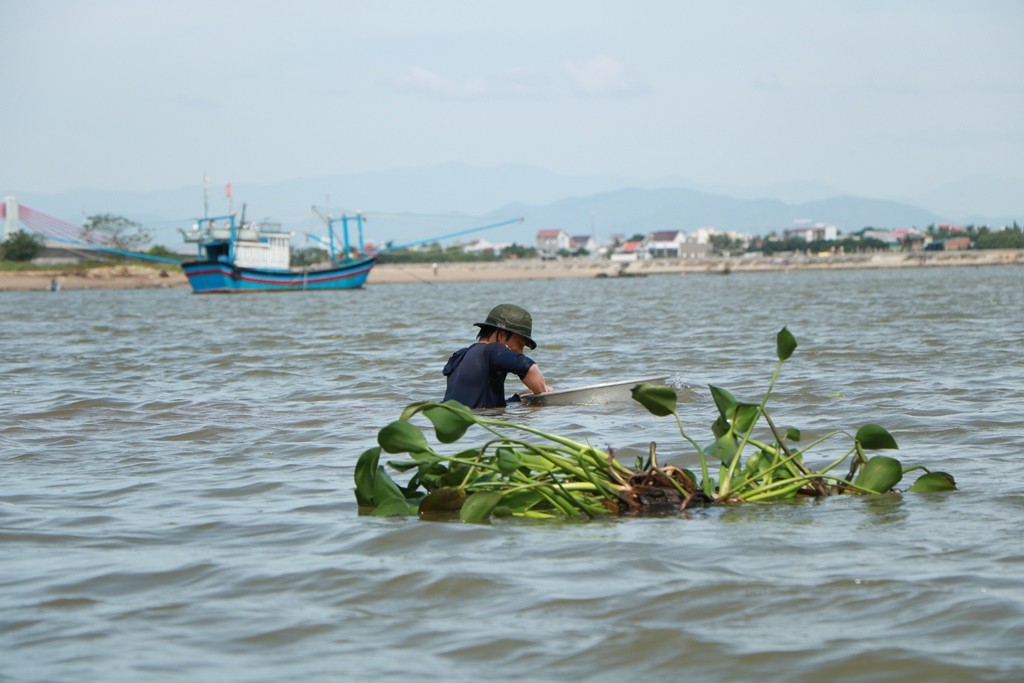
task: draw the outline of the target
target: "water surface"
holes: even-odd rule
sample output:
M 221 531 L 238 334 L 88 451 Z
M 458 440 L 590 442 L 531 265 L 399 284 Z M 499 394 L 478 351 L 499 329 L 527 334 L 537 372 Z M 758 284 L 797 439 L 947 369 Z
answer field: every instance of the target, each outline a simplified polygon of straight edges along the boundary
M 28 292 L 0 294 L 0 467 L 0 681 L 537 680 L 1016 681 L 1024 674 L 1024 560 L 1018 532 L 1024 516 L 1024 364 L 1019 360 L 1024 332 L 1024 271 L 1017 267 L 675 276 L 575 281 L 378 285 L 361 291 L 198 297 L 185 290 Z M 806 437 L 877 421 L 895 434 L 903 462 L 951 472 L 962 490 L 953 494 L 892 496 L 694 510 L 679 516 L 543 523 L 506 520 L 480 525 L 358 516 L 351 483 L 355 460 L 406 404 L 444 393 L 440 370 L 451 351 L 469 341 L 491 305 L 505 301 L 526 305 L 534 315 L 537 359 L 551 385 L 561 388 L 665 373 L 680 387 L 681 412 L 691 434 L 705 439 L 715 411 L 705 388 L 714 383 L 748 399 L 761 396 L 774 366 L 774 334 L 786 324 L 800 344 L 778 381 L 774 402 L 776 422 L 799 427 Z M 509 417 L 614 449 L 629 464 L 655 440 L 663 461 L 694 467 L 671 419 L 655 418 L 633 403 L 608 406 L 512 408 Z

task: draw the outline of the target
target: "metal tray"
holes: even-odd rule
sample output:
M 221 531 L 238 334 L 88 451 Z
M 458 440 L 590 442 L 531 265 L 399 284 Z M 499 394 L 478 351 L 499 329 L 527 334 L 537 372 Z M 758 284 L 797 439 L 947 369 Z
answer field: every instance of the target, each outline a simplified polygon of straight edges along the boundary
M 641 383 L 665 384 L 668 376 L 657 376 L 597 384 L 576 388 L 552 391 L 539 394 L 524 394 L 520 395 L 521 400 L 528 405 L 545 406 L 558 405 L 600 405 L 631 401 L 631 391 L 634 386 Z

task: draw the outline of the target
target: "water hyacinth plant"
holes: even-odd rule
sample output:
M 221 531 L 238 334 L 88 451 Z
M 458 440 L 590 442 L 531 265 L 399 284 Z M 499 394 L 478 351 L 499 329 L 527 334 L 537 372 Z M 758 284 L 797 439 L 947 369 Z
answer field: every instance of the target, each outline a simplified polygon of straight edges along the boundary
M 688 469 L 657 463 L 656 445 L 652 443 L 648 457 L 631 468 L 617 461 L 609 451 L 520 424 L 479 414 L 456 402 L 419 402 L 406 407 L 399 419 L 378 431 L 378 445 L 361 454 L 355 469 L 356 499 L 362 510 L 374 515 L 458 516 L 463 521 L 476 522 L 503 515 L 536 518 L 589 516 L 651 511 L 682 510 L 694 505 L 777 501 L 801 496 L 820 497 L 842 494 L 876 495 L 900 492 L 896 488 L 908 472 L 923 471 L 906 492 L 950 491 L 956 488 L 952 475 L 918 466 L 906 468 L 893 456 L 866 454 L 870 451 L 898 449 L 895 439 L 880 425 L 866 423 L 853 434 L 838 429 L 801 446 L 799 429 L 779 430 L 766 407 L 781 368 L 797 348 L 795 337 L 784 327 L 776 338 L 778 360 L 766 393 L 758 403 L 741 402 L 725 389 L 709 386 L 718 414 L 712 425 L 713 442 L 702 446 L 687 433 L 677 411 L 677 394 L 672 386 L 641 383 L 632 388 L 632 397 L 655 416 L 675 418 L 682 439 L 695 450 L 700 476 Z M 481 429 L 485 442 L 449 455 L 436 452 L 421 429 L 410 421 L 419 414 L 431 422 L 438 443 L 451 444 L 461 440 L 472 427 Z M 806 464 L 812 454 L 825 443 L 842 437 L 850 442 L 846 449 L 815 471 Z M 407 454 L 410 459 L 386 462 L 393 471 L 410 475 L 406 485 L 399 485 L 380 462 L 382 453 Z M 838 469 L 848 463 L 845 475 Z

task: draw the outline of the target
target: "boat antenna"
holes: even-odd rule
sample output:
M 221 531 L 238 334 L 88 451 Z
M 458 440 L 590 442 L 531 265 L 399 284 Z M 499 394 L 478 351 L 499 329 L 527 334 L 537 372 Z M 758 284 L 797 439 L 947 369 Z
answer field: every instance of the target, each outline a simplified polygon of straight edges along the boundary
M 203 177 L 203 198 L 204 210 L 203 215 L 204 219 L 209 217 L 208 202 L 208 174 L 204 172 Z
M 375 251 L 379 254 L 428 243 L 485 230 L 501 227 L 515 223 L 520 223 L 524 221 L 523 216 L 514 218 L 482 226 L 470 228 L 433 237 L 391 246 Z
M 324 222 L 328 229 L 328 251 L 332 262 L 336 260 L 335 251 L 335 241 L 333 227 L 335 220 L 330 213 L 329 204 L 329 195 L 327 195 L 328 205 L 326 214 L 321 211 L 316 205 L 312 205 L 312 211 Z M 345 252 L 342 258 L 349 258 L 349 253 L 347 223 L 347 217 L 343 215 L 342 220 L 344 228 Z
M 317 206 L 313 205 L 312 210 L 325 224 L 329 226 L 331 222 L 331 218 L 329 213 L 325 215 Z

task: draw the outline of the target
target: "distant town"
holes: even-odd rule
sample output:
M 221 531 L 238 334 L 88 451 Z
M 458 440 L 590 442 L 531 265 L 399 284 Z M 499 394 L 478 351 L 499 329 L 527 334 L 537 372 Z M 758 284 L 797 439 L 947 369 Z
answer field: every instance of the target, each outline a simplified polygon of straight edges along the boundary
M 714 256 L 767 255 L 795 252 L 818 255 L 832 255 L 887 252 L 958 251 L 970 249 L 1024 249 L 1024 235 L 1019 224 L 992 229 L 986 226 L 930 225 L 923 229 L 912 227 L 889 230 L 868 228 L 852 233 L 840 233 L 833 224 L 806 221 L 762 237 L 704 227 L 690 232 L 682 230 L 656 231 L 644 234 L 616 235 L 601 243 L 590 235 L 573 235 L 562 229 L 545 229 L 537 231 L 534 245 L 503 244 L 480 239 L 451 243 L 445 246 L 437 243 L 388 252 L 381 255 L 381 263 L 537 258 L 548 260 L 585 257 L 624 264 L 655 259 L 696 259 Z
M 993 249 L 1024 249 L 1024 235 L 1019 224 L 997 227 L 943 223 L 894 229 L 864 228 L 855 232 L 844 233 L 831 223 L 802 220 L 763 236 L 703 227 L 693 230 L 659 230 L 645 233 L 619 234 L 599 242 L 593 234 L 573 234 L 561 228 L 538 229 L 531 245 L 494 242 L 480 237 L 463 241 L 423 241 L 414 245 L 362 244 L 361 222 L 359 244 L 363 252 L 375 254 L 379 263 L 431 263 L 477 261 L 588 259 L 622 265 L 655 260 L 684 261 L 714 257 L 767 256 L 786 254 L 821 256 L 893 252 L 959 251 Z M 181 263 L 183 252 L 161 245 L 151 246 L 151 233 L 143 225 L 122 216 L 105 214 L 88 217 L 82 225 L 74 225 L 19 204 L 10 196 L 0 206 L 4 227 L 0 248 L 0 260 L 12 262 L 30 261 L 38 265 L 78 262 L 113 252 L 126 257 L 145 254 L 159 260 Z M 325 263 L 338 253 L 359 252 L 359 248 L 349 246 L 347 236 L 342 243 L 319 238 L 313 245 L 285 249 L 284 262 L 293 267 L 307 267 Z M 273 233 L 287 241 L 295 234 L 283 231 Z

